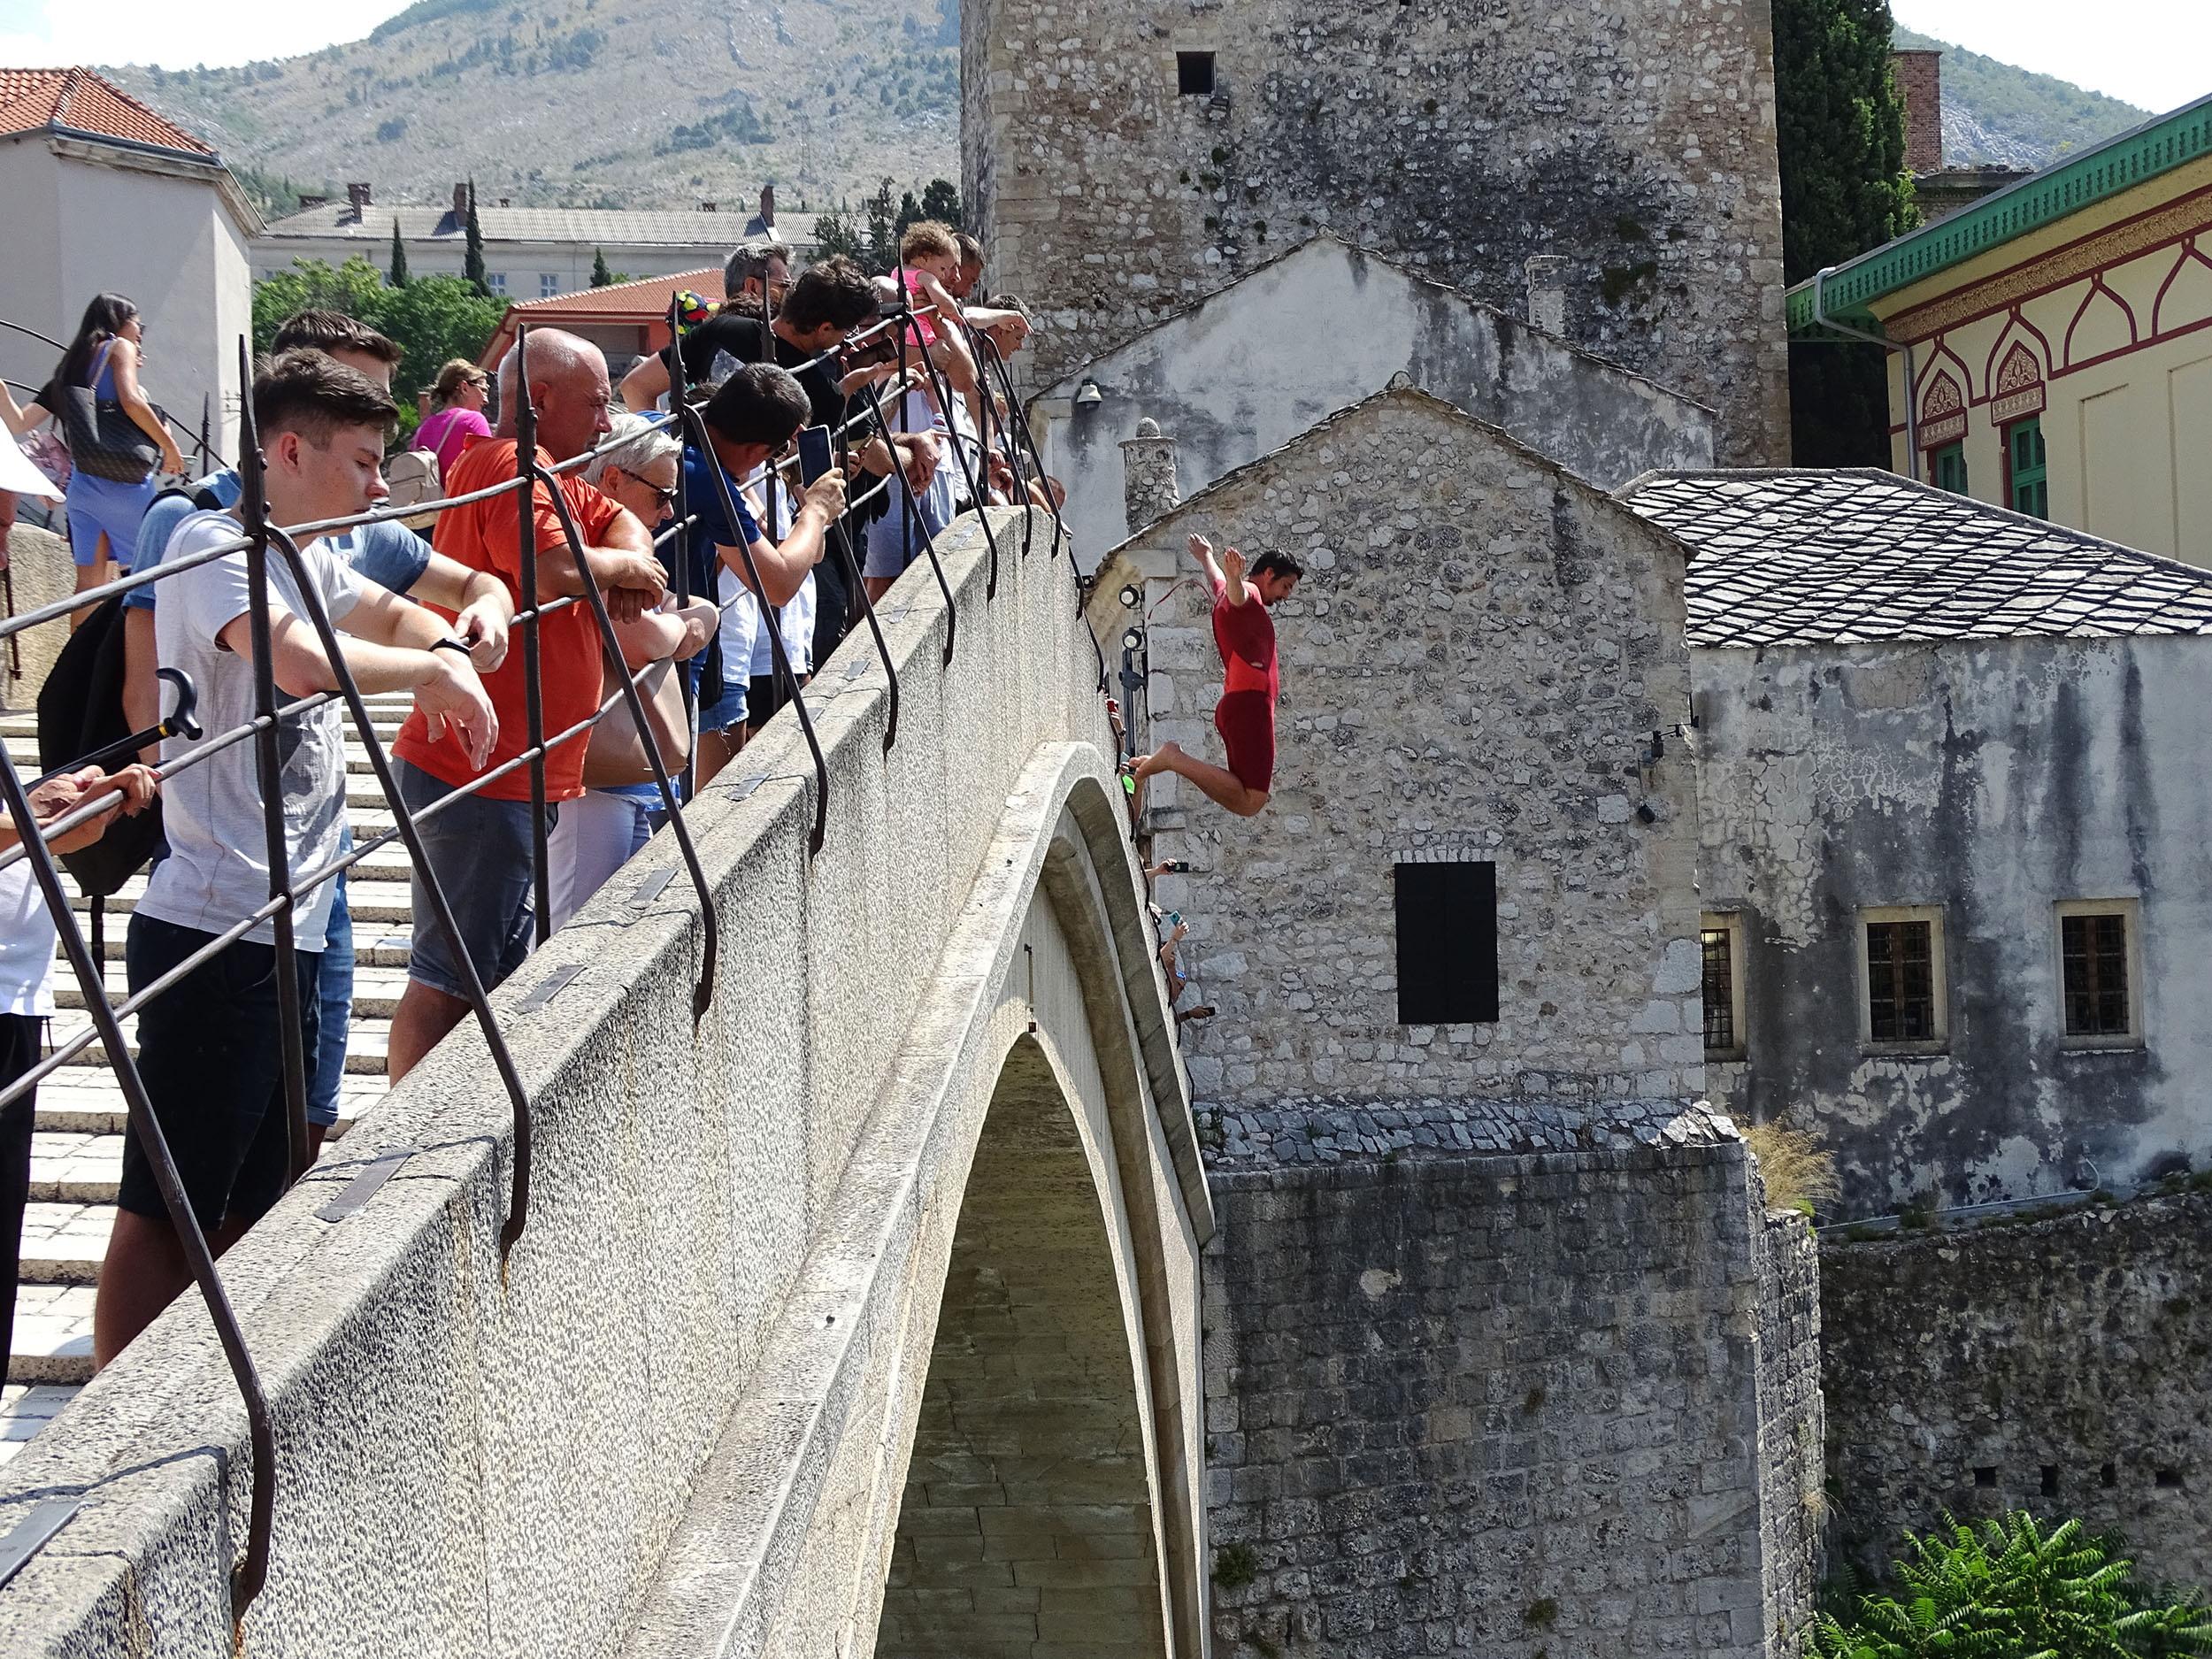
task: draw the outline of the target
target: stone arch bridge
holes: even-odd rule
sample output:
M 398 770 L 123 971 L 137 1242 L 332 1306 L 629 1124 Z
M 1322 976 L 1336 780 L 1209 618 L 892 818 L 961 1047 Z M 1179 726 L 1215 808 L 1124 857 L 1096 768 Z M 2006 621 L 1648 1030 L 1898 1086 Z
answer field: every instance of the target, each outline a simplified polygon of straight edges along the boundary
M 0 1648 L 11 1655 L 520 1655 L 546 1659 L 1048 1654 L 1201 1655 L 1205 1640 L 1197 1256 L 1212 1226 L 1181 1067 L 1069 566 L 1007 515 L 994 559 L 973 518 L 942 540 L 950 607 L 920 571 L 895 592 L 885 619 L 901 687 L 894 745 L 886 676 L 862 634 L 809 691 L 829 767 L 826 839 L 810 856 L 815 774 L 793 722 L 777 721 L 692 810 L 724 930 L 712 1002 L 695 1019 L 699 907 L 663 837 L 495 996 L 534 1106 L 529 1225 L 502 1260 L 513 1143 L 508 1102 L 472 1026 L 453 1039 L 224 1260 L 224 1274 L 277 1413 L 276 1514 L 269 1582 L 234 1631 L 229 1590 L 251 1482 L 245 1418 L 204 1311 L 188 1297 L 91 1386 L 0 1482 L 0 1534 L 66 1510 L 0 1592 Z M 334 1223 L 322 1214 L 380 1151 L 414 1148 L 363 1206 Z

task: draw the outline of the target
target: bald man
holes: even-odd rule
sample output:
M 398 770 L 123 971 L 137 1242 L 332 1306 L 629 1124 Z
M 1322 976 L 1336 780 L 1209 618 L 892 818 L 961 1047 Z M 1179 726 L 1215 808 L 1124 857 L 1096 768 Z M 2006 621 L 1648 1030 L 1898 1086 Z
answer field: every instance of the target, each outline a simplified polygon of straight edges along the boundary
M 474 975 L 488 991 L 512 972 L 532 948 L 534 918 L 529 768 L 520 766 L 470 796 L 454 802 L 422 827 L 425 852 L 451 907 Z M 434 534 L 435 549 L 467 566 L 495 573 L 521 605 L 584 592 L 583 578 L 548 488 L 538 485 L 534 500 L 536 594 L 523 597 L 517 503 L 507 493 L 443 511 Z M 549 466 L 587 452 L 611 427 L 607 365 L 596 346 L 558 330 L 534 330 L 527 338 L 531 405 L 535 412 L 539 464 Z M 400 794 L 415 813 L 518 757 L 528 744 L 525 653 L 518 649 L 484 681 L 500 720 L 499 739 L 488 760 L 476 764 L 449 732 L 434 735 L 419 715 L 411 716 L 394 747 Z M 562 475 L 558 487 L 586 545 L 580 551 L 618 622 L 632 621 L 663 597 L 667 578 L 643 524 L 623 506 L 573 474 Z M 466 979 L 417 874 L 410 979 L 395 1015 L 389 1045 L 388 1076 L 396 1083 L 467 1013 Z M 580 603 L 547 617 L 539 626 L 543 730 L 549 737 L 589 717 L 603 698 L 602 649 L 590 609 Z M 448 495 L 465 495 L 516 476 L 520 347 L 500 365 L 500 426 L 493 435 L 470 440 L 443 482 Z M 583 795 L 584 733 L 553 749 L 546 758 L 547 801 L 555 803 Z

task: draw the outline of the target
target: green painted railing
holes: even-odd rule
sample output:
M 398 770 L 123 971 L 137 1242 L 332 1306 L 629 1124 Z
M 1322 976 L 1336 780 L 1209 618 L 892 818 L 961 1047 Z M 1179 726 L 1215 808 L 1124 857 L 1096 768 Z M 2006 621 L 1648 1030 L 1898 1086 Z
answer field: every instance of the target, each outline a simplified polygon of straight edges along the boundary
M 1827 279 L 1824 297 L 1827 315 L 1860 327 L 1879 330 L 1867 306 L 1882 297 L 2187 163 L 2212 155 L 2212 96 L 2207 96 L 2014 184 L 1948 217 L 1888 242 L 1837 268 Z M 1793 335 L 1816 334 L 1812 278 L 1790 288 L 1786 297 L 1788 329 Z

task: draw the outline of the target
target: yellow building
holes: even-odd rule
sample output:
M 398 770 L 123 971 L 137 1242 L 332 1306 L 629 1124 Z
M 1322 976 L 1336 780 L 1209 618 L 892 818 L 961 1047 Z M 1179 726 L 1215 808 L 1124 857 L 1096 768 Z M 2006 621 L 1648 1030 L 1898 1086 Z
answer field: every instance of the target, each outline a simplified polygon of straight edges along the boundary
M 2085 151 L 1791 289 L 1787 310 L 1793 339 L 1855 330 L 1878 334 L 1889 346 L 1893 464 L 1897 471 L 2147 551 L 2212 566 L 2212 96 Z

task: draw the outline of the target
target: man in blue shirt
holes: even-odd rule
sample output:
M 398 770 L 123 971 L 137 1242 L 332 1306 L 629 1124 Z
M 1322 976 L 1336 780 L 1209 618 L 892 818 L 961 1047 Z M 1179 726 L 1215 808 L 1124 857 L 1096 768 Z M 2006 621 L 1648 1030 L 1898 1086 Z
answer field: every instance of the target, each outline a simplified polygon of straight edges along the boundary
M 327 544 L 365 579 L 399 595 L 455 613 L 455 634 L 471 646 L 471 660 L 480 674 L 491 672 L 504 659 L 513 609 L 511 595 L 496 577 L 435 553 L 428 541 L 397 521 L 382 521 L 328 539 Z M 320 965 L 319 1045 L 309 1084 L 310 1138 L 316 1151 L 335 1120 L 350 1016 L 355 960 L 344 877 L 340 877 Z M 388 390 L 403 353 L 395 342 L 341 312 L 310 310 L 288 321 L 275 336 L 274 354 L 299 348 L 321 350 Z M 158 581 L 131 589 L 125 596 L 125 710 L 131 730 L 146 730 L 162 717 L 154 626 Z M 201 508 L 229 509 L 240 499 L 243 487 L 235 469 L 223 469 L 154 502 L 142 518 L 133 570 L 141 573 L 158 565 L 178 526 Z M 158 745 L 143 758 L 157 759 Z M 349 830 L 342 846 L 350 850 Z

